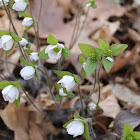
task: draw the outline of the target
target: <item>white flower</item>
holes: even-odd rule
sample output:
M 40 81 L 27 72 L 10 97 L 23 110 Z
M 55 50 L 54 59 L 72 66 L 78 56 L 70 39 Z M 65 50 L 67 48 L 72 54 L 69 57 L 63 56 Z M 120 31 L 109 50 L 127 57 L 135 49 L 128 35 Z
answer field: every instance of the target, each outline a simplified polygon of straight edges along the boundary
M 19 95 L 19 91 L 18 90 L 15 86 L 11 85 L 10 85 L 6 87 L 2 90 L 2 94 L 5 101 L 9 101 L 11 103 L 18 99 Z
M 6 51 L 10 50 L 12 47 L 14 43 L 14 41 L 12 37 L 13 36 L 7 35 L 3 35 L 0 40 L 0 48 L 2 48 Z
M 3 3 L 4 1 L 5 6 L 7 6 L 9 2 L 9 0 L 3 0 L 3 1 L 2 3 L 2 0 L 0 0 L 0 6 L 3 6 Z
M 61 85 L 64 89 L 65 87 L 67 91 L 69 91 L 74 87 L 75 83 L 74 77 L 72 76 L 66 75 L 62 77 L 63 78 L 56 83 L 61 83 Z
M 83 66 L 84 71 L 85 70 L 86 62 L 84 62 L 82 68 Z
M 63 96 L 67 96 L 68 95 L 64 92 L 63 88 L 60 88 L 59 91 L 59 95 L 65 97 Z
M 107 57 L 105 58 L 111 62 L 115 61 L 110 57 Z
M 132 7 L 133 5 L 133 7 L 137 7 L 140 6 L 140 0 L 134 0 Z
M 39 58 L 38 53 L 36 52 L 34 52 L 30 54 L 30 59 L 33 61 L 37 61 Z
M 25 38 L 21 38 L 23 39 L 20 41 L 19 40 L 19 44 L 23 46 L 27 46 L 28 42 Z
M 28 80 L 34 77 L 35 71 L 34 67 L 30 66 L 25 66 L 20 72 L 21 78 L 22 76 L 24 80 Z
M 30 17 L 25 17 L 22 22 L 22 25 L 28 27 L 32 25 L 33 23 L 33 19 Z
M 89 109 L 92 111 L 96 110 L 96 106 L 97 107 L 95 103 L 94 102 L 90 102 L 88 105 Z
M 45 49 L 45 53 L 48 53 L 49 58 L 56 59 L 60 59 L 62 54 L 62 49 L 65 48 L 63 44 L 56 43 L 58 44 L 54 45 L 47 45 L 49 46 Z
M 90 7 L 92 5 L 89 1 L 86 5 L 86 7 Z
M 73 137 L 75 137 L 83 134 L 84 132 L 84 125 L 81 121 L 80 123 L 80 120 L 76 120 L 76 119 L 73 121 L 69 124 L 68 124 L 66 128 L 69 135 L 73 135 Z
M 15 3 L 13 5 L 13 9 L 17 11 L 24 11 L 26 9 L 27 5 L 27 2 L 26 4 L 25 0 L 15 0 Z

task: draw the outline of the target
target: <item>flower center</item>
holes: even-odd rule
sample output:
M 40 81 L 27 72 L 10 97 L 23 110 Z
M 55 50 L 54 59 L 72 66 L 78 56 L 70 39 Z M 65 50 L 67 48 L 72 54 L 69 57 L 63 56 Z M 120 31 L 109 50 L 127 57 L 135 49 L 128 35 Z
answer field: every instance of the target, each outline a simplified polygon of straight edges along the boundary
M 57 47 L 53 49 L 57 54 L 60 50 L 61 49 Z
M 111 56 L 112 55 L 112 51 L 110 50 L 106 50 L 105 53 L 107 56 Z

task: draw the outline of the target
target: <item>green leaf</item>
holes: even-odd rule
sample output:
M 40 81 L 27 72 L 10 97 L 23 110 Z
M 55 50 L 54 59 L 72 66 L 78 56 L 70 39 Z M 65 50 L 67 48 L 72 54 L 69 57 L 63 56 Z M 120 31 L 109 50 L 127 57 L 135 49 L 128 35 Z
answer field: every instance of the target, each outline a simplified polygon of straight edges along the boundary
M 77 75 L 73 74 L 74 79 L 76 83 L 80 85 L 81 83 L 81 82 Z
M 34 18 L 28 13 L 24 12 L 23 16 L 25 17 L 29 17 Z
M 72 55 L 69 49 L 65 46 L 63 47 L 66 47 L 62 49 L 62 56 L 64 57 L 68 57 L 72 56 Z
M 82 66 L 81 72 L 81 76 L 84 80 L 85 79 L 87 75 L 86 74 L 85 70 L 84 70 Z
M 58 43 L 58 39 L 57 41 L 56 38 L 51 34 L 48 35 L 47 43 L 52 45 L 56 45 Z
M 82 64 L 87 61 L 86 60 L 82 55 L 81 55 L 80 54 L 79 59 L 80 64 L 84 65 Z
M 120 139 L 122 140 L 128 140 L 127 137 L 123 137 L 123 138 Z
M 58 89 L 63 88 L 60 84 L 56 84 L 56 89 L 58 93 L 59 91 L 60 90 Z
M 69 121 L 63 125 L 63 128 L 66 128 L 67 126 L 68 125 L 75 120 L 71 120 Z
M 15 82 L 3 81 L 4 82 L 0 82 L 0 89 L 4 89 L 6 87 L 10 85 L 14 85 L 15 86 L 18 88 L 22 87 L 21 86 L 21 82 L 17 81 Z
M 30 49 L 31 48 L 31 44 L 29 42 L 26 47 L 26 48 Z
M 24 50 L 29 56 L 32 52 L 33 54 L 33 51 L 29 49 L 26 49 Z
M 99 61 L 100 60 L 104 52 L 104 51 L 98 48 L 95 48 L 95 51 L 96 57 Z
M 107 56 L 104 56 L 103 59 L 103 64 L 106 71 L 107 72 L 109 72 L 112 67 L 113 67 L 114 63 L 114 59 L 115 58 L 111 57 L 113 60 L 113 62 L 111 62 L 105 58 L 107 58 Z
M 8 8 L 12 9 L 13 5 L 13 4 L 12 0 L 9 0 L 8 4 Z
M 2 30 L 0 32 L 0 38 L 4 35 L 10 35 L 10 32 Z
M 18 13 L 20 18 L 24 15 L 25 11 L 26 10 L 22 11 L 19 11 Z
M 28 3 L 28 0 L 25 0 L 26 3 Z
M 25 64 L 29 66 L 35 67 L 34 66 L 34 65 L 28 62 L 24 59 L 21 57 L 20 56 L 20 60 Z
M 125 44 L 121 44 L 119 45 L 115 44 L 110 47 L 110 48 L 112 52 L 112 55 L 115 56 L 119 54 L 125 50 L 125 49 L 129 46 Z
M 84 133 L 83 134 L 86 140 L 90 140 L 90 136 L 88 128 L 88 124 L 84 123 Z
M 89 59 L 88 59 L 86 63 L 85 68 L 87 76 L 89 76 L 93 73 L 97 66 L 98 62 L 96 62 L 98 61 L 94 62 Z
M 105 51 L 109 49 L 109 43 L 108 42 L 101 39 L 98 40 L 98 41 L 100 49 L 105 50 Z
M 69 91 L 68 93 L 67 91 L 67 97 L 71 98 L 75 97 L 75 94 Z
M 82 44 L 78 44 L 80 49 L 83 53 L 85 56 L 90 57 L 91 54 L 95 53 L 95 51 L 94 47 L 90 46 L 92 45 Z
M 131 136 L 131 135 L 133 132 L 133 130 L 131 126 L 127 123 L 125 123 L 123 132 L 124 136 L 127 136 L 125 137 L 130 136 Z
M 13 48 L 13 47 L 9 50 L 7 51 L 4 50 L 4 52 L 6 55 L 9 54 Z M 14 45 L 13 45 L 14 46 Z
M 60 71 L 54 70 L 54 73 L 61 77 L 65 76 L 66 75 L 74 76 L 69 72 L 65 71 Z
M 30 26 L 25 28 L 26 33 L 32 26 L 33 25 Z
M 12 32 L 10 32 L 11 35 L 15 42 L 18 42 L 22 40 L 19 36 L 16 35 Z
M 140 132 L 134 132 L 130 135 L 136 140 L 139 140 L 140 138 Z
M 15 104 L 18 108 L 20 105 L 20 94 L 18 99 L 14 101 Z
M 45 53 L 45 49 L 47 48 L 45 48 L 40 52 L 39 53 L 39 58 L 42 59 L 48 59 L 49 57 L 47 56 L 49 55 Z
M 39 76 L 39 74 L 37 68 L 35 68 L 35 75 L 38 81 L 40 79 Z
M 24 34 L 23 36 L 27 41 L 28 39 L 28 35 L 26 30 L 24 30 Z
M 75 119 L 78 119 L 80 117 L 78 113 L 77 115 L 76 111 L 73 116 L 74 116 Z
M 56 94 L 56 101 L 60 101 L 62 98 L 63 97 L 58 94 Z

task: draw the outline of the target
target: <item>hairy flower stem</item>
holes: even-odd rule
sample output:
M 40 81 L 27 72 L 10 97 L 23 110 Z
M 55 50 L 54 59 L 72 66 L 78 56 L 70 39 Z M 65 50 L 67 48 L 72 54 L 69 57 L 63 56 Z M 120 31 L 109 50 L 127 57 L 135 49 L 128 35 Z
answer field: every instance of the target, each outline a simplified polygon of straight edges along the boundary
M 80 90 L 80 85 L 78 83 L 78 93 L 80 98 L 81 106 L 81 112 L 83 116 L 84 113 L 84 108 L 82 98 Z
M 93 85 L 93 89 L 91 90 L 89 94 L 85 99 L 85 101 L 91 97 L 94 92 L 96 84 L 96 76 L 97 78 L 96 73 L 97 70 L 95 70 L 95 74 L 94 77 L 95 75 L 95 80 Z
M 42 116 L 46 117 L 46 114 L 36 106 L 36 105 L 30 98 L 23 87 L 21 87 L 21 88 L 25 94 L 28 99 L 35 108 Z
M 98 98 L 97 105 L 99 105 L 101 94 L 100 79 L 100 72 L 102 65 L 102 63 L 101 63 L 99 68 L 98 75 L 98 82 L 99 94 Z
M 50 79 L 47 71 L 43 66 L 38 66 L 38 67 L 43 69 L 47 78 L 49 90 L 51 96 L 55 103 L 56 107 L 58 107 L 57 103 L 53 94 L 51 90 L 51 85 L 49 79 Z M 40 70 L 41 70 L 41 69 L 40 68 Z
M 18 34 L 12 20 L 11 14 L 9 8 L 6 7 L 3 0 L 2 0 L 4 8 L 8 17 L 11 24 L 15 33 L 18 35 Z M 18 41 L 18 43 L 19 47 L 21 56 L 25 59 L 27 58 L 25 57 L 22 49 L 19 43 Z

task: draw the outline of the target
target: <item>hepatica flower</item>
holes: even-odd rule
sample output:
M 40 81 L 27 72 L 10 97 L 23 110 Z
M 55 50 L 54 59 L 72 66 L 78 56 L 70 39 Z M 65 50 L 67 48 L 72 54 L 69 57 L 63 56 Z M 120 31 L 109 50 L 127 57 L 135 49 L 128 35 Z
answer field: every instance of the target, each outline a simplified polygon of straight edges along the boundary
M 27 46 L 28 42 L 25 38 L 22 38 L 21 42 L 20 40 L 19 43 L 22 47 L 23 46 Z
M 3 0 L 3 1 L 2 3 L 2 0 L 0 0 L 0 6 L 3 6 L 3 3 L 4 1 L 5 6 L 7 6 L 9 2 L 9 0 Z
M 74 119 L 74 121 L 73 121 L 69 124 L 68 124 L 66 128 L 69 135 L 73 135 L 73 137 L 75 137 L 83 134 L 84 132 L 84 125 L 81 121 L 80 119 Z
M 35 71 L 34 67 L 30 66 L 25 66 L 20 72 L 21 77 L 25 80 L 29 80 L 34 77 L 35 73 Z
M 34 52 L 30 54 L 30 59 L 33 61 L 37 61 L 39 58 L 38 53 L 36 52 Z
M 74 77 L 72 76 L 66 75 L 62 77 L 63 78 L 56 83 L 60 84 L 61 82 L 61 85 L 64 89 L 65 87 L 67 91 L 69 91 L 74 87 L 75 83 Z
M 8 102 L 12 103 L 16 100 L 17 100 L 19 96 L 19 92 L 18 88 L 12 85 L 10 85 L 6 87 L 2 90 L 2 94 L 5 101 L 10 101 Z
M 54 45 L 47 45 L 49 46 L 45 49 L 45 53 L 47 53 L 49 57 L 49 58 L 56 59 L 60 59 L 62 55 L 62 49 L 65 48 L 63 44 L 56 43 L 58 44 Z
M 15 3 L 13 5 L 13 9 L 17 11 L 25 11 L 25 10 L 27 6 L 27 2 L 26 4 L 25 0 L 15 0 Z
M 14 42 L 13 38 L 11 37 L 13 36 L 7 35 L 3 35 L 0 40 L 0 48 L 2 48 L 6 51 L 10 50 L 13 46 Z
M 32 25 L 33 23 L 33 18 L 29 17 L 25 17 L 22 22 L 22 25 L 28 27 Z

